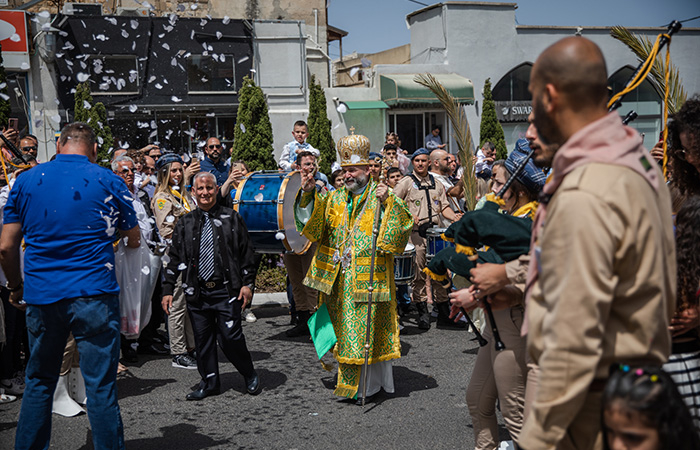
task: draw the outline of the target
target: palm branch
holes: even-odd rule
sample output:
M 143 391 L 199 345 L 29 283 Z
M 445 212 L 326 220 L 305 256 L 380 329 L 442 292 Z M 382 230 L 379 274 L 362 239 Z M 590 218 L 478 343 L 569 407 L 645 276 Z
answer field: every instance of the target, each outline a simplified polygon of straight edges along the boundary
M 452 125 L 453 135 L 458 147 L 458 153 L 463 170 L 462 181 L 464 189 L 464 196 L 467 210 L 472 211 L 476 205 L 477 183 L 474 173 L 472 159 L 473 153 L 471 147 L 471 134 L 468 122 L 463 108 L 445 88 L 430 74 L 418 74 L 414 79 L 415 82 L 431 90 L 443 106 Z
M 654 45 L 655 44 L 646 37 L 636 35 L 623 26 L 613 26 L 610 33 L 612 37 L 629 47 L 631 51 L 635 54 L 640 62 L 645 62 Z M 687 99 L 687 95 L 683 87 L 678 69 L 671 63 L 669 69 L 670 73 L 669 82 L 669 96 L 667 106 L 670 114 L 675 114 Z M 665 73 L 666 69 L 665 58 L 659 57 L 655 60 L 648 79 L 653 88 L 662 99 L 664 98 L 666 85 L 665 78 Z

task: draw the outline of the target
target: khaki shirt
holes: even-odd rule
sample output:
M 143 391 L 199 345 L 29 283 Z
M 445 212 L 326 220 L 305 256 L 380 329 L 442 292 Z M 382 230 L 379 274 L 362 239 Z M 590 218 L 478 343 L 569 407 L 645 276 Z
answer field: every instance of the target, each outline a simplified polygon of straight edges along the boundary
M 535 248 L 536 259 L 530 263 L 539 265 L 540 273 L 527 306 L 528 335 L 527 340 L 528 355 L 539 365 L 540 374 L 531 412 L 521 432 L 518 443 L 525 449 L 554 449 L 562 439 L 582 407 L 594 379 L 607 380 L 610 364 L 621 362 L 632 366 L 649 365 L 661 366 L 670 355 L 671 341 L 668 326 L 674 311 L 676 292 L 676 262 L 669 190 L 662 182 L 657 192 L 638 174 L 626 167 L 608 164 L 590 163 L 573 170 L 565 178 L 548 205 L 545 223 Z
M 186 214 L 196 207 L 194 203 L 186 193 L 186 198 L 190 208 L 186 208 L 181 201 L 168 192 L 161 191 L 155 194 L 151 202 L 151 206 L 159 233 L 165 239 L 170 239 L 179 218 Z
M 393 190 L 394 194 L 405 201 L 414 219 L 414 229 L 417 229 L 417 224 L 425 222 L 429 217 L 428 207 L 426 201 L 426 191 L 419 188 L 410 176 L 406 176 L 399 181 Z M 435 177 L 435 188 L 428 190 L 431 201 L 432 215 L 431 222 L 436 225 L 440 225 L 441 213 L 445 208 L 450 208 L 447 198 L 445 188 Z M 430 180 L 428 176 L 424 177 L 418 176 L 414 170 L 413 175 L 420 181 L 422 186 L 426 186 L 430 185 Z

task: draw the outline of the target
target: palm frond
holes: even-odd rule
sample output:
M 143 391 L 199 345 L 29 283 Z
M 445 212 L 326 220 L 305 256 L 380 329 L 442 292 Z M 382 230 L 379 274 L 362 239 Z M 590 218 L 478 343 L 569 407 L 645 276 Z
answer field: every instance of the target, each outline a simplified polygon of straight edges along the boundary
M 633 53 L 637 56 L 639 62 L 644 62 L 648 57 L 655 43 L 644 36 L 638 36 L 621 26 L 613 26 L 610 33 L 613 38 L 628 46 Z M 670 64 L 669 93 L 668 105 L 669 113 L 675 114 L 685 102 L 687 97 L 678 69 L 672 64 Z M 665 73 L 666 69 L 665 58 L 659 57 L 655 60 L 648 79 L 654 89 L 663 100 L 666 86 L 665 77 Z
M 472 211 L 476 205 L 477 183 L 474 173 L 472 159 L 473 153 L 471 147 L 471 134 L 468 122 L 463 108 L 442 85 L 430 74 L 418 74 L 414 79 L 415 82 L 431 90 L 442 105 L 452 125 L 453 135 L 458 147 L 458 153 L 463 170 L 462 182 L 463 184 L 466 209 Z

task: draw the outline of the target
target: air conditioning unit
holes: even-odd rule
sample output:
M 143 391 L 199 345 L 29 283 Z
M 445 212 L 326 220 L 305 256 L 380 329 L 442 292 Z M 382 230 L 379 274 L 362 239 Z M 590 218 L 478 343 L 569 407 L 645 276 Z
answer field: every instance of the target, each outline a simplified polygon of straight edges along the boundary
M 83 16 L 101 16 L 103 13 L 101 4 L 91 3 L 65 3 L 62 9 L 62 13 L 66 15 Z
M 149 8 L 143 7 L 117 7 L 116 11 L 116 15 L 119 16 L 144 17 L 149 17 Z

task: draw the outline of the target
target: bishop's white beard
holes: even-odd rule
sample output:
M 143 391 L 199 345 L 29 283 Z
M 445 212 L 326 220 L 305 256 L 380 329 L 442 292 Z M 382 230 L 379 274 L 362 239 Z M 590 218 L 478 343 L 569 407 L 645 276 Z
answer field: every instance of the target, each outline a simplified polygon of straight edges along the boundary
M 364 189 L 368 182 L 369 178 L 369 174 L 361 174 L 353 178 L 345 179 L 345 184 L 348 190 L 349 190 L 354 194 L 359 194 Z

